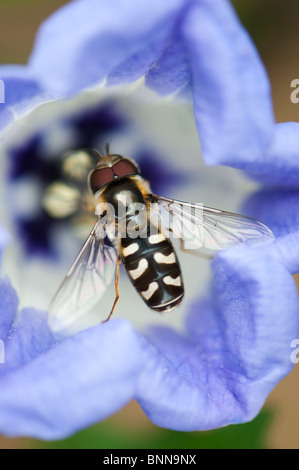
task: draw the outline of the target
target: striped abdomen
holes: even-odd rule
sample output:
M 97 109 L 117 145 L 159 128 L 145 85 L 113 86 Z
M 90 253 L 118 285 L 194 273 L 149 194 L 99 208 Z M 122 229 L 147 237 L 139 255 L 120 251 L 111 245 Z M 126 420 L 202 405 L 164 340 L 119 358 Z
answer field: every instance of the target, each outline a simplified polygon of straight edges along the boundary
M 184 294 L 184 289 L 180 266 L 171 242 L 160 233 L 156 233 L 145 238 L 122 238 L 121 243 L 123 261 L 129 276 L 136 289 L 148 306 L 153 309 L 160 312 L 169 311 L 178 306 L 182 299 Z

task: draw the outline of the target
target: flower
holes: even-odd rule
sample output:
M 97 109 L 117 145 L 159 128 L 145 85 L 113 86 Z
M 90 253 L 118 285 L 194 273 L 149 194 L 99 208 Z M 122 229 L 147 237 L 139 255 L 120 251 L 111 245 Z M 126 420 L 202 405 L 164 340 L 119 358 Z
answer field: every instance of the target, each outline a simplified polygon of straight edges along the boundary
M 290 344 L 298 331 L 298 297 L 292 274 L 298 270 L 298 235 L 287 205 L 283 220 L 290 219 L 286 229 L 277 230 L 278 240 L 263 247 L 238 247 L 217 255 L 212 263 L 213 279 L 209 291 L 186 307 L 189 311 L 183 330 L 178 332 L 167 326 L 154 327 L 141 332 L 133 328 L 128 320 L 115 318 L 107 323 L 91 327 L 57 343 L 47 325 L 45 312 L 32 307 L 19 308 L 17 295 L 7 278 L 1 278 L 0 301 L 1 305 L 0 338 L 5 342 L 5 363 L 0 365 L 0 432 L 11 436 L 26 435 L 47 439 L 61 438 L 106 417 L 135 397 L 153 422 L 157 425 L 185 431 L 209 429 L 250 420 L 258 413 L 270 391 L 292 368 Z M 7 133 L 14 136 L 13 117 L 26 115 L 39 104 L 59 98 L 69 98 L 85 88 L 95 88 L 103 80 L 106 95 L 143 76 L 147 86 L 163 95 L 176 94 L 179 99 L 193 96 L 193 109 L 205 163 L 230 165 L 255 173 L 256 177 L 278 182 L 291 182 L 296 166 L 288 157 L 295 152 L 295 127 L 292 123 L 282 126 L 274 124 L 269 85 L 264 69 L 248 36 L 239 23 L 229 3 L 224 0 L 182 0 L 145 3 L 116 0 L 101 3 L 101 14 L 95 14 L 99 9 L 99 2 L 77 0 L 60 9 L 42 25 L 28 66 L 2 68 L 8 95 L 1 119 L 4 127 L 10 124 Z M 33 141 L 30 154 L 13 149 L 14 179 L 32 169 L 28 163 L 34 154 L 39 164 L 46 164 L 36 151 L 38 144 Z M 284 140 L 288 140 L 288 133 L 292 134 L 286 157 L 280 153 Z M 258 214 L 263 205 L 254 206 L 254 198 L 247 208 Z M 280 181 L 281 168 L 286 178 Z

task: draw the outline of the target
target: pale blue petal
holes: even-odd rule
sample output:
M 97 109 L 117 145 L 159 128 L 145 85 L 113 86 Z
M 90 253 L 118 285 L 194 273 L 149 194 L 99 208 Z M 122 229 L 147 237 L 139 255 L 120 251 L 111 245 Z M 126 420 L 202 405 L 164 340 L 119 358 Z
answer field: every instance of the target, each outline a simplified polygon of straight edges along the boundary
M 21 367 L 1 377 L 0 396 L 0 432 L 10 436 L 34 436 L 45 440 L 62 438 L 107 417 L 123 406 L 133 397 L 137 375 L 141 364 L 141 359 L 139 341 L 132 329 L 125 321 L 113 320 L 107 324 L 89 329 L 56 344 L 46 351 L 41 351 L 41 340 L 38 340 L 39 355 Z M 23 331 L 22 343 L 26 350 L 32 339 L 25 339 Z
M 18 305 L 18 298 L 16 293 L 10 282 L 7 278 L 0 278 L 0 340 L 4 341 L 6 339 L 12 325 L 12 323 L 17 313 Z
M 245 29 L 241 26 L 231 5 L 227 0 L 201 0 L 195 3 L 186 16 L 183 27 L 186 48 L 190 58 L 193 78 L 193 90 L 194 112 L 204 160 L 208 165 L 221 164 L 230 165 L 232 161 L 255 161 L 269 144 L 272 139 L 274 119 L 272 108 L 270 84 L 263 65 L 253 44 Z
M 78 0 L 70 3 L 61 8 L 44 22 L 38 33 L 33 51 L 29 63 L 34 73 L 45 87 L 66 95 L 77 92 L 83 88 L 99 84 L 106 76 L 111 84 L 130 82 L 142 76 L 158 57 L 163 49 L 176 20 L 181 8 L 186 4 L 185 0 L 166 0 L 162 2 L 155 1 L 150 3 L 134 1 L 126 2 L 119 0 L 102 1 L 96 0 Z

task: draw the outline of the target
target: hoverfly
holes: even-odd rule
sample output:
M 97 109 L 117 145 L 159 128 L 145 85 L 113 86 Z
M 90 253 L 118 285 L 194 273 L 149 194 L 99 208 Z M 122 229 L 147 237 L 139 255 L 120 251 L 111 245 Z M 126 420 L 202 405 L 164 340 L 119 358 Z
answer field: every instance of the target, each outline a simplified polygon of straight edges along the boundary
M 53 299 L 49 309 L 49 325 L 59 322 L 61 330 L 90 310 L 100 299 L 114 277 L 115 291 L 115 299 L 110 312 L 105 321 L 109 320 L 119 299 L 119 267 L 122 262 L 133 285 L 145 303 L 152 309 L 159 312 L 169 312 L 180 304 L 184 295 L 184 285 L 179 261 L 169 236 L 169 232 L 179 238 L 183 249 L 190 242 L 193 249 L 203 248 L 216 251 L 246 242 L 253 243 L 263 243 L 272 239 L 273 235 L 270 229 L 262 223 L 252 218 L 204 206 L 202 204 L 183 202 L 152 194 L 149 183 L 141 177 L 137 163 L 131 159 L 117 154 L 110 154 L 107 143 L 105 156 L 94 150 L 99 160 L 88 176 L 88 186 L 95 202 L 97 220 L 83 246 Z

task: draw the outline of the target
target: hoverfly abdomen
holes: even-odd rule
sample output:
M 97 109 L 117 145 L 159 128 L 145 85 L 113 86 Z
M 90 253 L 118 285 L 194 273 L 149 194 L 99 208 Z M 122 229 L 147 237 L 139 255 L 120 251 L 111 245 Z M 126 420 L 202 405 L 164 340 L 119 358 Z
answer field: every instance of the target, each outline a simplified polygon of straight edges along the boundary
M 124 265 L 133 284 L 137 291 L 145 302 L 150 308 L 160 312 L 169 311 L 178 306 L 182 299 L 184 294 L 184 289 L 180 266 L 175 252 L 171 242 L 160 232 L 142 238 L 140 237 L 133 239 L 128 237 L 122 239 L 122 254 Z M 150 224 L 148 224 L 148 232 L 150 232 Z

